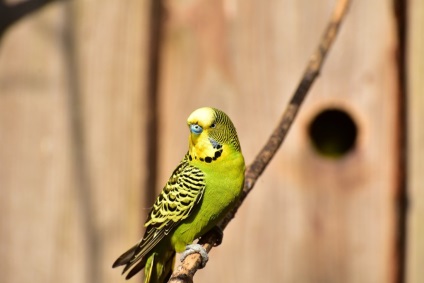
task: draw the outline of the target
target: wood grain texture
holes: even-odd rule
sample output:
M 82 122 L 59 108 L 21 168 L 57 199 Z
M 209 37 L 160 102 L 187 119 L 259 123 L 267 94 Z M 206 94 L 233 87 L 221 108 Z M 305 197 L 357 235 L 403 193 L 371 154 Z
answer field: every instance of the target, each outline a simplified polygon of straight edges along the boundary
M 71 40 L 76 44 L 68 51 L 72 53 L 75 65 L 73 77 L 78 88 L 74 89 L 74 109 L 76 116 L 80 115 L 81 119 L 75 134 L 81 136 L 81 140 L 75 142 L 81 151 L 82 161 L 86 163 L 85 172 L 81 172 L 82 184 L 81 197 L 85 199 L 87 217 L 92 218 L 86 224 L 85 230 L 88 265 L 87 282 L 115 282 L 122 279 L 119 271 L 111 269 L 111 265 L 117 257 L 136 242 L 140 236 L 145 215 L 143 211 L 144 204 L 142 187 L 145 174 L 145 147 L 148 138 L 145 134 L 146 97 L 144 93 L 148 76 L 146 72 L 147 64 L 148 8 L 147 1 L 109 1 L 100 5 L 97 2 L 83 0 L 74 2 L 69 8 Z
M 396 277 L 395 241 L 396 209 L 395 205 L 397 156 L 396 139 L 398 85 L 395 55 L 396 47 L 395 24 L 391 3 L 383 0 L 370 2 L 360 0 L 354 2 L 322 72 L 285 143 L 240 210 L 234 221 L 226 230 L 222 246 L 213 250 L 207 267 L 196 274 L 196 282 L 393 282 Z M 160 161 L 159 183 L 164 182 L 187 148 L 185 119 L 194 108 L 207 105 L 218 107 L 227 112 L 237 127 L 245 156 L 248 164 L 265 141 L 282 112 L 290 93 L 295 87 L 328 19 L 334 1 L 268 1 L 259 3 L 254 1 L 220 1 L 200 0 L 186 3 L 167 1 L 165 7 L 167 16 L 161 53 L 160 96 Z M 308 124 L 317 112 L 330 107 L 337 107 L 349 113 L 358 125 L 359 135 L 355 150 L 340 160 L 329 160 L 317 155 L 311 147 L 307 133 Z
M 424 66 L 424 57 L 423 53 L 424 45 L 424 36 L 423 32 L 424 20 L 424 3 L 421 1 L 409 1 L 408 42 L 408 55 L 407 59 L 408 67 L 408 118 L 409 124 L 408 133 L 408 173 L 409 195 L 409 214 L 407 248 L 407 283 L 414 283 L 422 282 L 424 275 L 424 245 L 423 241 L 424 237 L 424 131 L 423 125 L 424 117 L 423 111 L 424 107 L 424 84 L 423 80 Z
M 78 223 L 72 215 L 76 210 L 73 192 L 73 180 L 70 172 L 69 133 L 66 129 L 67 122 L 66 101 L 66 72 L 64 66 L 59 35 L 63 30 L 63 21 L 61 17 L 64 8 L 57 5 L 48 7 L 41 13 L 24 20 L 9 30 L 2 42 L 0 54 L 0 178 L 0 243 L 0 253 L 4 261 L 0 266 L 3 280 L 11 282 L 51 282 L 51 277 L 67 278 L 54 275 L 62 260 L 69 263 L 69 271 L 82 270 L 84 261 L 68 260 L 83 253 L 80 234 L 74 232 L 78 230 Z M 82 279 L 78 272 L 69 277 L 76 282 Z M 62 245 L 67 246 L 67 253 L 60 253 Z M 67 233 L 61 233 L 65 227 Z
M 146 1 L 110 1 L 100 4 L 82 0 L 54 4 L 14 26 L 3 39 L 0 54 L 0 252 L 3 259 L 0 268 L 3 282 L 116 282 L 121 279 L 120 272 L 111 268 L 113 261 L 140 237 L 144 216 L 142 212 L 143 194 L 145 143 L 144 90 L 146 82 L 146 46 L 148 10 Z
M 151 77 L 147 70 L 147 59 L 149 3 L 137 0 L 96 2 L 87 0 L 75 0 L 51 5 L 14 26 L 1 41 L 0 57 L 0 254 L 3 259 L 0 268 L 3 282 L 125 282 L 119 271 L 111 268 L 112 260 L 141 237 L 145 210 L 143 185 L 150 168 L 146 163 L 147 138 L 146 96 L 147 82 Z M 396 146 L 398 84 L 397 79 L 395 23 L 392 2 L 385 0 L 355 0 L 325 65 L 286 141 L 225 233 L 222 246 L 212 250 L 208 266 L 196 274 L 195 282 L 271 282 L 357 283 L 394 282 L 396 275 L 396 195 L 398 150 Z M 322 33 L 335 1 L 277 0 L 266 1 L 199 0 L 190 2 L 164 1 L 164 21 L 160 57 L 158 95 L 158 191 L 187 150 L 187 116 L 196 108 L 208 105 L 220 108 L 229 114 L 237 128 L 247 163 L 251 162 L 278 120 Z M 411 13 L 410 92 L 410 180 L 412 201 L 408 235 L 408 282 L 420 282 L 424 250 L 421 242 L 423 213 L 421 181 L 423 131 L 420 127 L 423 86 L 419 75 L 423 73 L 421 36 L 422 4 L 411 0 Z M 338 107 L 351 115 L 360 129 L 356 149 L 340 160 L 324 159 L 312 149 L 307 132 L 308 124 L 318 112 L 329 107 Z

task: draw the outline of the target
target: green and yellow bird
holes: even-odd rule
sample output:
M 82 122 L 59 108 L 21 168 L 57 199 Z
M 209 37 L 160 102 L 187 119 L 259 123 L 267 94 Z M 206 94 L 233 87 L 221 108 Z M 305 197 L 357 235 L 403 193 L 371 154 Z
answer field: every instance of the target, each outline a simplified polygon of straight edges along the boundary
M 151 209 L 145 224 L 146 230 L 143 238 L 133 247 L 119 257 L 112 266 L 115 267 L 125 265 L 123 273 L 130 270 L 125 279 L 131 278 L 143 268 L 145 269 L 145 283 L 153 283 L 166 282 L 172 273 L 176 252 L 180 253 L 186 250 L 183 256 L 198 251 L 206 262 L 207 254 L 197 246 L 189 244 L 206 233 L 216 225 L 235 204 L 241 193 L 244 183 L 245 164 L 235 127 L 229 118 L 224 112 L 214 108 L 204 107 L 196 110 L 189 116 L 187 122 L 190 131 L 188 152 L 174 171 Z

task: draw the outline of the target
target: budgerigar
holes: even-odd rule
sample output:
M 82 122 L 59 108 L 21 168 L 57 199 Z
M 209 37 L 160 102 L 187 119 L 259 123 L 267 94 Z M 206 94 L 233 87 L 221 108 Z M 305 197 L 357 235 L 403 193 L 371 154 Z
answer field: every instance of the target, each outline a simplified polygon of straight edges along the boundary
M 128 280 L 143 268 L 145 269 L 145 283 L 157 283 L 166 282 L 172 273 L 176 252 L 180 253 L 196 239 L 202 236 L 216 225 L 236 202 L 243 188 L 244 180 L 245 165 L 235 127 L 229 118 L 224 112 L 214 108 L 204 107 L 196 110 L 188 117 L 187 123 L 190 131 L 188 152 L 174 171 L 151 209 L 145 224 L 146 230 L 143 238 L 133 247 L 119 257 L 112 266 L 115 267 L 125 265 L 123 273 L 130 270 L 126 277 Z

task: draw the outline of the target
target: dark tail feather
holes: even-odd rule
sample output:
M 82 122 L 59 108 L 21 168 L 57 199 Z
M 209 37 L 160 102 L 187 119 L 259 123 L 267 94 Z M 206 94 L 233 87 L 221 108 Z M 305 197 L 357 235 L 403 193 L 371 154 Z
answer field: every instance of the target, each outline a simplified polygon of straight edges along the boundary
M 123 274 L 129 270 L 128 274 L 126 276 L 127 280 L 131 278 L 145 267 L 147 261 L 150 257 L 151 261 L 146 268 L 150 269 L 146 271 L 146 276 L 148 276 L 152 282 L 167 282 L 171 275 L 174 264 L 175 256 L 175 250 L 154 252 L 154 257 L 152 258 L 150 253 L 142 257 L 138 252 L 139 245 L 137 244 L 131 248 L 119 257 L 113 264 L 113 268 L 120 266 L 125 265 L 122 274 Z M 162 266 L 163 263 L 163 269 L 160 274 L 156 274 L 158 259 Z M 138 254 L 137 258 L 135 256 Z M 156 257 L 160 256 L 160 258 Z
M 132 267 L 132 268 L 128 273 L 126 277 L 127 280 L 131 278 L 136 274 L 142 269 L 145 268 L 145 282 L 157 283 L 160 282 L 168 282 L 168 281 L 172 274 L 174 264 L 175 256 L 175 251 L 171 250 L 171 251 L 159 253 L 153 253 L 152 255 L 144 257 L 138 262 L 129 262 L 125 268 L 127 270 Z M 162 268 L 158 268 L 158 266 L 162 266 Z
M 146 263 L 147 259 L 147 257 L 144 257 L 131 269 L 125 278 L 127 280 L 134 276 L 136 274 L 143 269 Z M 124 269 L 123 273 L 130 268 L 133 264 L 129 263 L 128 263 L 126 267 Z
M 137 249 L 138 245 L 136 245 L 134 246 L 124 253 L 113 263 L 112 267 L 115 268 L 119 266 L 125 265 L 129 263 L 135 254 L 135 250 Z
M 130 270 L 130 271 L 126 277 L 126 279 L 130 279 L 132 277 L 141 270 L 142 270 L 145 265 L 147 258 L 148 257 L 144 257 L 139 260 L 139 261 L 135 258 L 134 257 L 138 248 L 138 244 L 137 244 L 124 253 L 113 263 L 112 267 L 115 268 L 119 266 L 125 265 L 124 270 L 123 268 L 122 274 L 123 274 L 133 266 L 135 267 Z
M 175 264 L 175 251 L 167 262 L 166 265 L 166 266 L 170 267 L 165 270 L 165 272 L 168 274 L 165 277 L 165 278 L 164 282 L 168 282 L 173 272 L 173 268 Z

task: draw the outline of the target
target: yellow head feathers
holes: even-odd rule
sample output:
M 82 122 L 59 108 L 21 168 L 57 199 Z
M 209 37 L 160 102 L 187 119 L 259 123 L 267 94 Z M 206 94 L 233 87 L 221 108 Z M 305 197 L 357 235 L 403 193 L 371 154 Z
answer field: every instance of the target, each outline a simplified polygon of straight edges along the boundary
M 228 116 L 222 111 L 215 108 L 207 107 L 203 107 L 192 112 L 187 121 L 191 133 L 190 138 L 190 146 L 195 146 L 199 141 L 202 146 L 210 145 L 215 146 L 218 144 L 232 146 L 235 151 L 240 151 L 240 147 L 235 127 Z
M 196 110 L 191 113 L 187 120 L 187 124 L 190 126 L 191 125 L 198 125 L 202 127 L 203 128 L 209 128 L 214 122 L 216 118 L 215 109 L 208 107 L 203 107 Z

